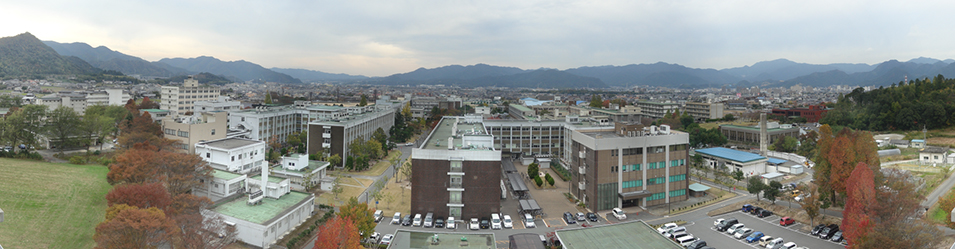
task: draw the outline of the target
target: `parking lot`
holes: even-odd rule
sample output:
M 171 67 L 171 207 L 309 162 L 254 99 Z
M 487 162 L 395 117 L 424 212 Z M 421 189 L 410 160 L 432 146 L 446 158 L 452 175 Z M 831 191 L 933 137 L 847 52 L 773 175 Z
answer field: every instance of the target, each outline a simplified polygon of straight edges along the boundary
M 786 227 L 778 225 L 780 217 L 776 215 L 760 218 L 750 214 L 738 211 L 709 218 L 685 225 L 688 232 L 694 236 L 707 242 L 708 245 L 717 248 L 760 248 L 757 243 L 749 244 L 742 240 L 738 240 L 724 232 L 717 232 L 712 223 L 717 219 L 722 218 L 726 219 L 731 218 L 735 218 L 746 227 L 762 232 L 767 235 L 776 238 L 782 238 L 787 242 L 793 241 L 799 246 L 811 248 L 844 248 L 841 244 L 817 238 L 799 230 L 804 226 L 810 226 L 807 224 L 795 223 Z

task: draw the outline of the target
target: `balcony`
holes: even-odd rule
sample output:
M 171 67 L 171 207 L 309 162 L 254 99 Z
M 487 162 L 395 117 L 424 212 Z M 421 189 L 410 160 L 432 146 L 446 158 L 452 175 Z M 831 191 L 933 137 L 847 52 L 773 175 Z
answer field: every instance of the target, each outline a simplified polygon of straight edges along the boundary
M 330 148 L 331 146 L 331 144 L 329 143 L 322 143 L 322 148 Z
M 586 167 L 584 166 L 580 166 L 579 169 L 579 174 L 586 174 Z
M 457 189 L 463 188 L 463 184 L 459 182 L 451 182 L 449 186 L 449 188 L 459 188 Z
M 329 133 L 323 133 L 322 136 L 322 138 L 331 138 L 331 134 Z
M 586 182 L 582 181 L 578 183 L 578 189 L 581 190 L 586 190 Z
M 583 159 L 586 158 L 586 151 L 579 151 L 579 158 Z

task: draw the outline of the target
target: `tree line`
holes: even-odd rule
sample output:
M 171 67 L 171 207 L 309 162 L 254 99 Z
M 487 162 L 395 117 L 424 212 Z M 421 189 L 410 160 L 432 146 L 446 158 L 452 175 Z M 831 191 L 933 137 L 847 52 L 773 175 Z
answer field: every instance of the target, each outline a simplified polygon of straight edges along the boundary
M 908 83 L 900 82 L 889 87 L 880 87 L 874 90 L 866 91 L 862 88 L 858 88 L 847 94 L 839 97 L 834 109 L 829 110 L 819 123 L 841 126 L 845 126 L 855 129 L 878 131 L 891 130 L 913 130 L 925 128 L 932 129 L 948 127 L 955 124 L 955 108 L 955 79 L 945 79 L 941 74 L 932 79 L 916 79 Z

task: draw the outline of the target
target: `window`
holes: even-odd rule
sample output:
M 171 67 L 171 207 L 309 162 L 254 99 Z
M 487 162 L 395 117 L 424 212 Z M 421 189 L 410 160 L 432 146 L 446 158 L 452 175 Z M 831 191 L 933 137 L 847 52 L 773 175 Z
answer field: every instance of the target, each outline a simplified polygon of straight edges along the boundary
M 672 197 L 681 196 L 686 195 L 686 189 L 680 189 L 682 190 L 678 190 L 670 191 L 669 195 Z
M 462 202 L 462 192 L 458 191 L 450 191 L 449 202 L 450 203 L 457 204 L 461 204 Z
M 211 153 L 206 152 L 208 153 L 206 153 L 206 158 L 211 158 Z
M 215 135 L 216 133 L 215 129 L 212 129 L 211 131 L 211 135 Z
M 235 156 L 231 156 L 231 161 L 235 162 L 233 161 L 235 161 Z
M 625 181 L 622 183 L 622 187 L 624 188 L 641 187 L 642 185 L 642 180 L 633 180 L 629 181 Z
M 641 165 L 639 164 L 633 164 L 632 166 L 631 164 L 632 171 L 637 171 L 641 170 Z
M 676 175 L 670 176 L 670 182 L 673 182 L 686 180 L 686 174 L 682 174 L 680 175 Z
M 677 160 L 671 160 L 670 162 L 670 166 L 672 167 L 681 166 L 685 165 L 685 159 L 681 159 Z
M 451 173 L 452 172 L 463 172 L 463 165 L 462 167 L 463 162 L 461 161 L 451 161 L 450 166 Z
M 647 180 L 647 185 L 652 185 L 661 184 L 665 183 L 665 177 L 659 177 L 655 178 L 651 178 Z
M 646 201 L 649 201 L 663 199 L 666 197 L 665 193 L 656 193 L 647 198 Z
M 189 137 L 189 132 L 185 131 L 178 131 L 178 136 L 183 137 Z
M 463 187 L 462 182 L 463 184 L 463 177 L 459 175 L 454 175 L 450 176 L 450 187 L 453 188 L 461 188 Z

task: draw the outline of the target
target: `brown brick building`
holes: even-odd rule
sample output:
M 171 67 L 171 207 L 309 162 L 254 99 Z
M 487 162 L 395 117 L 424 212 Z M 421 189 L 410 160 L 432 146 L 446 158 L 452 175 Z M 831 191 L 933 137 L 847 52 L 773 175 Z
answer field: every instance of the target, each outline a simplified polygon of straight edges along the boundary
M 616 207 L 639 206 L 644 207 L 686 200 L 688 184 L 688 133 L 671 131 L 666 127 L 631 125 L 616 123 L 612 130 L 581 129 L 572 131 L 571 158 L 572 183 L 569 188 L 570 192 L 582 200 L 593 210 L 608 210 Z
M 489 217 L 491 213 L 499 213 L 501 206 L 501 152 L 494 149 L 492 136 L 487 133 L 479 117 L 467 116 L 469 117 L 444 117 L 421 146 L 413 149 L 411 157 L 412 167 L 411 181 L 412 185 L 411 212 L 423 214 L 431 212 L 437 216 L 448 217 L 464 220 L 471 218 Z

